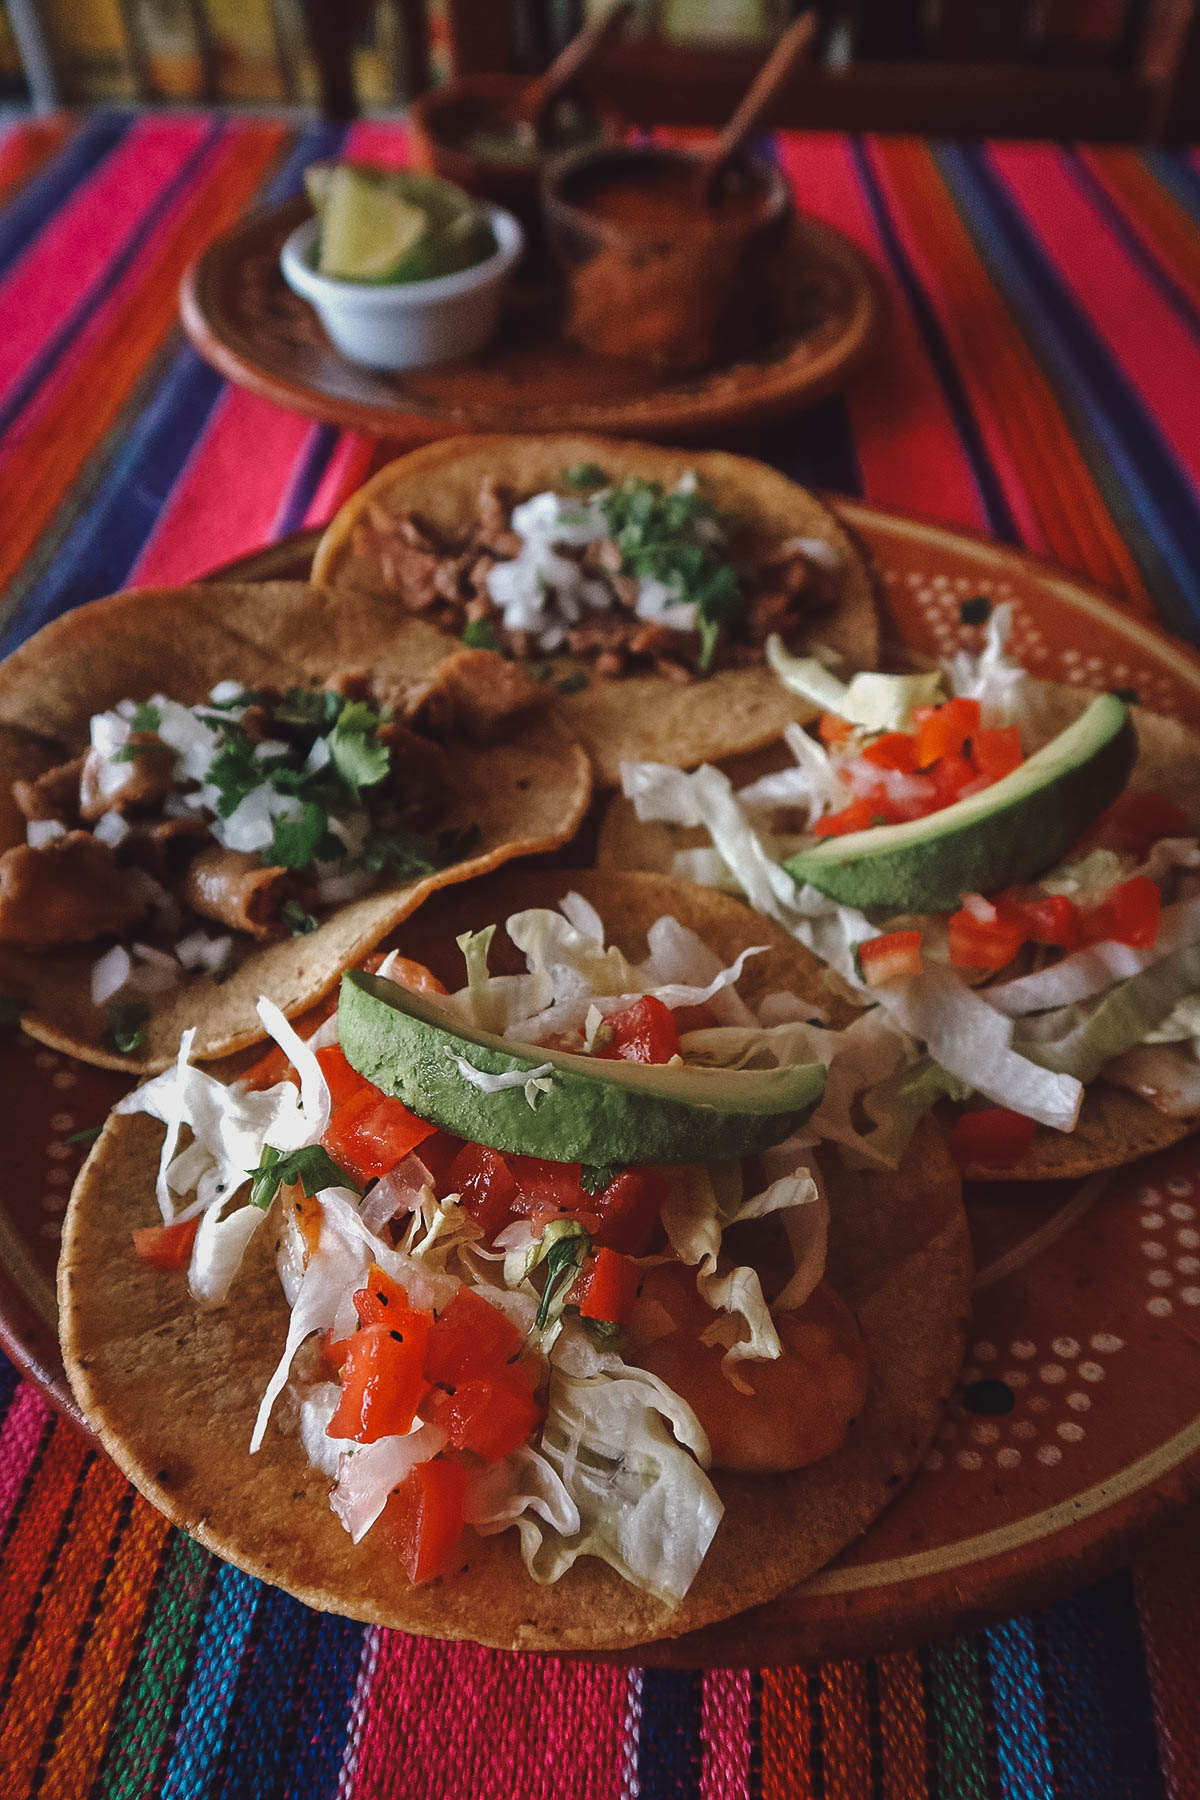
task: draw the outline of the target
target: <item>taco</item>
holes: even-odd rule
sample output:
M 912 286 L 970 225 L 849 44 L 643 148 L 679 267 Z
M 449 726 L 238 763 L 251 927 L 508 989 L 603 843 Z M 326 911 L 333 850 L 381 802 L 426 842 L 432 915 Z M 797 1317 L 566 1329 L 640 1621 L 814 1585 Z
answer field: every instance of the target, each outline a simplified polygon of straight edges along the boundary
M 350 965 L 434 891 L 571 837 L 591 792 L 588 760 L 535 681 L 489 652 L 392 644 L 380 608 L 364 598 L 330 611 L 315 590 L 295 582 L 138 591 L 89 604 L 48 625 L 0 667 L 0 988 L 21 1005 L 23 1027 L 42 1042 L 98 1064 L 150 1072 L 170 1062 L 184 1027 L 196 1027 L 195 1054 L 221 1056 L 263 1036 L 255 1002 L 266 991 L 289 1016 L 319 999 Z
M 772 678 L 761 656 L 765 637 L 774 630 L 793 648 L 820 643 L 863 667 L 874 665 L 879 643 L 871 576 L 850 534 L 822 501 L 764 464 L 719 452 L 689 453 L 608 439 L 565 436 L 462 437 L 425 446 L 382 468 L 337 514 L 318 547 L 312 579 L 331 589 L 389 598 L 405 634 L 431 629 L 492 644 L 535 667 L 564 694 L 563 714 L 592 755 L 598 781 L 615 786 L 622 760 L 657 759 L 686 767 L 768 742 L 804 710 Z
M 1007 658 L 1008 608 L 996 608 L 977 653 L 913 676 L 858 676 L 846 687 L 821 666 L 770 651 L 783 676 L 826 708 L 815 732 L 790 726 L 785 743 L 725 771 L 632 764 L 599 832 L 600 866 L 651 866 L 742 891 L 822 956 L 838 989 L 863 1009 L 843 1047 L 858 1074 L 861 1125 L 843 1138 L 853 1154 L 897 1153 L 908 1122 L 937 1102 L 947 1122 L 952 1150 L 970 1177 L 1030 1180 L 1086 1176 L 1179 1142 L 1200 1117 L 1200 740 L 1184 726 L 1119 699 L 1036 681 Z
M 758 1030 L 758 1015 L 808 1013 L 820 974 L 807 952 L 735 901 L 653 876 L 508 872 L 459 890 L 405 923 L 379 976 L 347 978 L 337 1042 L 332 1021 L 308 1046 L 282 1036 L 301 1080 L 264 1088 L 253 1070 L 229 1091 L 185 1065 L 136 1091 L 109 1120 L 72 1193 L 60 1267 L 61 1332 L 68 1375 L 87 1418 L 119 1465 L 158 1507 L 221 1555 L 314 1605 L 413 1631 L 523 1649 L 603 1649 L 680 1633 L 773 1597 L 826 1563 L 886 1505 L 922 1457 L 957 1369 L 969 1300 L 970 1256 L 959 1181 L 935 1130 L 926 1126 L 895 1174 L 820 1171 L 813 1150 L 822 1112 L 795 1130 L 820 1091 L 819 1072 L 786 1066 L 717 1081 L 723 1104 L 697 1100 L 686 1040 L 711 1017 Z M 611 1098 L 630 1093 L 656 1164 L 599 1165 L 635 1116 Z M 727 1134 L 718 1162 L 681 1164 L 689 1113 L 697 1131 Z M 392 1092 L 421 1090 L 438 1126 L 362 1079 L 366 1065 Z M 164 1149 L 162 1119 L 193 1119 L 196 1142 Z M 258 1155 L 263 1190 L 267 1213 L 247 1201 L 242 1169 Z M 428 1055 L 398 1056 L 395 1033 L 421 1031 Z M 508 1147 L 501 1151 L 452 1132 L 466 1121 Z M 684 1066 L 644 1066 L 682 1042 Z M 580 1160 L 546 1157 L 555 1132 Z M 757 1118 L 747 1099 L 775 1094 Z M 225 1109 L 226 1143 L 211 1123 Z

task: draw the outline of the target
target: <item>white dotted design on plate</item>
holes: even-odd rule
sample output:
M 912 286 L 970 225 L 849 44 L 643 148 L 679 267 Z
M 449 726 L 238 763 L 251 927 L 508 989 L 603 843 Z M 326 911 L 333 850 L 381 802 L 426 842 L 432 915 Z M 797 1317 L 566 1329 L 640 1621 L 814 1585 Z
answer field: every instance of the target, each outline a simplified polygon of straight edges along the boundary
M 956 1453 L 955 1460 L 957 1465 L 961 1468 L 968 1471 L 976 1471 L 981 1468 L 983 1459 L 979 1452 L 972 1450 L 961 1450 Z
M 1139 1191 L 1138 1200 L 1143 1209 L 1139 1220 L 1141 1231 L 1153 1234 L 1142 1239 L 1141 1248 L 1148 1264 L 1159 1265 L 1171 1258 L 1176 1274 L 1192 1278 L 1200 1273 L 1200 1257 L 1192 1253 L 1200 1250 L 1200 1229 L 1190 1222 L 1196 1218 L 1196 1205 L 1182 1197 L 1194 1193 L 1194 1180 L 1175 1176 L 1164 1184 L 1167 1192 L 1177 1197 L 1163 1205 L 1163 1194 L 1149 1186 Z M 1166 1290 L 1176 1289 L 1175 1276 L 1165 1267 L 1150 1266 L 1146 1274 L 1147 1286 L 1152 1290 L 1145 1302 L 1145 1310 L 1152 1318 L 1163 1319 L 1172 1316 L 1177 1302 L 1190 1307 L 1200 1305 L 1200 1285 L 1190 1284 L 1181 1288 L 1172 1296 Z
M 1077 1339 L 1067 1337 L 1059 1337 L 1052 1340 L 1051 1349 L 1056 1358 L 1070 1359 L 1079 1355 L 1081 1347 Z
M 67 1091 L 77 1086 L 78 1078 L 73 1071 L 63 1070 L 54 1074 L 51 1079 L 51 1086 L 60 1091 Z
M 1056 1427 L 1056 1435 L 1065 1442 L 1078 1442 L 1085 1436 L 1084 1428 L 1075 1421 L 1062 1421 Z
M 1156 1268 L 1150 1271 L 1148 1278 L 1150 1285 L 1160 1289 L 1173 1287 L 1174 1283 L 1174 1276 L 1170 1271 L 1160 1268 Z
M 1175 1269 L 1179 1274 L 1190 1275 L 1200 1273 L 1200 1258 L 1193 1255 L 1185 1255 L 1175 1259 Z
M 976 1361 L 980 1363 L 994 1362 L 999 1354 L 995 1344 L 988 1342 L 983 1342 L 973 1346 L 973 1354 Z
M 1066 1404 L 1072 1411 L 1089 1411 L 1092 1404 L 1091 1395 L 1081 1391 L 1073 1391 L 1066 1396 Z
M 1086 1439 L 1086 1427 L 1079 1417 L 1092 1409 L 1092 1396 L 1075 1382 L 1096 1386 L 1107 1374 L 1100 1358 L 1113 1356 L 1124 1348 L 1125 1340 L 1113 1332 L 1097 1331 L 1087 1337 L 1087 1353 L 1080 1338 L 1064 1333 L 1052 1338 L 1047 1350 L 1060 1361 L 1039 1361 L 1039 1344 L 1024 1338 L 1010 1341 L 1007 1346 L 985 1340 L 973 1346 L 974 1363 L 962 1370 L 958 1399 L 938 1429 L 939 1443 L 948 1446 L 963 1433 L 972 1447 L 930 1451 L 923 1466 L 932 1473 L 952 1462 L 954 1467 L 971 1474 L 989 1465 L 1005 1471 L 1021 1467 L 1031 1451 L 1043 1466 L 1052 1467 L 1062 1461 L 1062 1445 L 1073 1446 Z M 974 1416 L 967 1397 L 972 1386 L 983 1378 L 980 1367 L 1003 1362 L 1004 1355 L 1036 1365 L 1032 1368 L 1007 1368 L 998 1377 L 1010 1390 L 1012 1405 L 1010 1413 L 981 1418 Z M 1049 1429 L 1053 1441 L 1036 1442 Z M 1200 1305 L 1200 1286 L 1196 1287 L 1196 1303 Z M 1043 1421 L 1045 1413 L 1060 1415 Z
M 1062 1450 L 1055 1444 L 1044 1444 L 1039 1447 L 1036 1453 L 1037 1459 L 1040 1463 L 1046 1466 L 1054 1466 L 1062 1461 Z
M 1171 1194 L 1178 1197 L 1185 1197 L 1193 1193 L 1194 1183 L 1191 1178 L 1183 1177 L 1173 1177 L 1166 1183 L 1167 1191 Z
M 1058 1385 L 1066 1380 L 1067 1372 L 1060 1364 L 1049 1363 L 1041 1366 L 1039 1370 L 1039 1376 L 1042 1382 L 1048 1385 Z

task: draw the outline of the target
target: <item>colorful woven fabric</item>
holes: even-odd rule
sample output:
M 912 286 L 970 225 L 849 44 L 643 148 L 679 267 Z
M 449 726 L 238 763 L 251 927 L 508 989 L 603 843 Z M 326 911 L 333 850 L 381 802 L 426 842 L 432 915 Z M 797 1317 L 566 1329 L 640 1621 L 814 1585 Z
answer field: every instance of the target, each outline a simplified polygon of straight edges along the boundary
M 1194 1650 L 1200 1559 L 1187 1526 L 1125 1573 L 1040 1613 L 919 1650 L 804 1669 L 676 1672 L 493 1654 L 469 1645 L 431 1644 L 319 1614 L 223 1565 L 165 1524 L 6 1363 L 0 1366 L 0 1795 L 347 1800 L 668 1800 L 1133 1800 L 1200 1793 L 1200 1683 Z M 978 529 L 1045 553 L 1120 593 L 1131 610 L 1200 636 L 1200 163 L 1189 153 L 783 136 L 775 148 L 803 203 L 860 241 L 883 271 L 892 303 L 886 346 L 848 393 L 756 437 L 749 446 L 801 479 Z M 185 262 L 247 207 L 294 193 L 305 163 L 342 147 L 341 129 L 249 120 L 103 114 L 17 126 L 0 143 L 0 623 L 5 650 L 66 608 L 124 585 L 182 580 L 329 514 L 363 476 L 375 447 L 231 389 L 184 344 L 176 322 L 176 287 Z M 348 134 L 356 153 L 403 158 L 402 130 L 364 123 Z

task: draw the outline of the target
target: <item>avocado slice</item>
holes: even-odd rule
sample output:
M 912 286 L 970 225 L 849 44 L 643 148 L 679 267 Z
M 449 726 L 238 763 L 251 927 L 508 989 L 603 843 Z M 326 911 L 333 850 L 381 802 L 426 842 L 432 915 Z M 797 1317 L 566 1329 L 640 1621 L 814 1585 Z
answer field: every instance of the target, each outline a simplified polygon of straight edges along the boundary
M 807 882 L 841 904 L 900 912 L 954 910 L 967 892 L 991 893 L 1053 866 L 1084 829 L 1125 787 L 1138 750 L 1129 708 L 1113 694 L 1096 696 L 1084 714 L 1019 767 L 985 790 L 922 819 L 829 838 L 788 858 L 783 865 L 799 886 Z
M 352 971 L 342 977 L 337 1024 L 342 1049 L 357 1072 L 424 1118 L 456 1136 L 503 1151 L 587 1164 L 682 1163 L 738 1157 L 763 1151 L 798 1128 L 821 1101 L 826 1073 L 819 1064 L 755 1071 L 704 1070 L 609 1061 L 539 1047 L 517 1048 L 501 1037 L 465 1026 L 428 999 L 386 980 Z M 530 1108 L 522 1085 L 481 1093 L 458 1069 L 455 1056 L 488 1074 L 524 1073 L 551 1064 L 551 1085 Z

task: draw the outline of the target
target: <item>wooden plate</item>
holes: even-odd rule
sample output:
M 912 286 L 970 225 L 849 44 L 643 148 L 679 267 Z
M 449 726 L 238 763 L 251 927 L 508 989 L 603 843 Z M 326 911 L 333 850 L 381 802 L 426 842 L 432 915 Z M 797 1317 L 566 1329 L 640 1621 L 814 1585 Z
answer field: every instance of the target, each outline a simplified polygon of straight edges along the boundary
M 487 350 L 460 362 L 394 376 L 357 368 L 334 351 L 311 307 L 286 287 L 277 262 L 282 241 L 308 213 L 306 201 L 298 200 L 246 219 L 213 243 L 185 274 L 179 295 L 183 323 L 198 351 L 228 378 L 278 403 L 326 422 L 385 438 L 415 443 L 460 432 L 578 430 L 681 440 L 785 415 L 841 387 L 872 345 L 883 295 L 869 262 L 846 237 L 812 218 L 798 219 L 789 243 L 790 326 L 759 356 L 684 378 L 669 378 L 624 361 L 589 356 L 562 341 L 548 294 L 514 289 L 504 311 L 498 337 Z
M 1193 1346 L 1200 1327 L 1200 1136 L 1149 1161 L 1081 1183 L 976 1186 L 967 1200 L 977 1257 L 976 1315 L 967 1366 L 926 1468 L 863 1539 L 812 1583 L 765 1608 L 686 1638 L 640 1649 L 626 1660 L 685 1666 L 795 1661 L 822 1654 L 865 1654 L 1037 1604 L 1115 1564 L 1137 1541 L 1200 1493 L 1200 1365 Z M 839 499 L 837 509 L 875 556 L 888 621 L 898 636 L 923 653 L 946 654 L 973 634 L 958 621 L 961 601 L 977 593 L 1015 604 L 1015 648 L 1036 674 L 1085 686 L 1132 685 L 1154 709 L 1194 718 L 1200 710 L 1200 656 L 1122 613 L 1095 588 L 1031 556 L 925 522 Z M 6 1145 L 6 1184 L 0 1199 L 0 1342 L 61 1407 L 72 1412 L 54 1337 L 53 1275 L 59 1224 L 82 1151 L 67 1143 L 70 1133 L 101 1121 L 123 1082 L 10 1036 L 0 1046 L 0 1080 L 23 1127 Z M 305 574 L 318 534 L 309 532 L 220 571 L 245 580 Z

